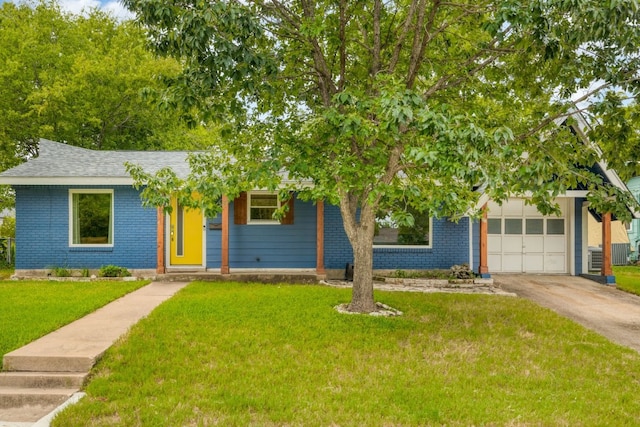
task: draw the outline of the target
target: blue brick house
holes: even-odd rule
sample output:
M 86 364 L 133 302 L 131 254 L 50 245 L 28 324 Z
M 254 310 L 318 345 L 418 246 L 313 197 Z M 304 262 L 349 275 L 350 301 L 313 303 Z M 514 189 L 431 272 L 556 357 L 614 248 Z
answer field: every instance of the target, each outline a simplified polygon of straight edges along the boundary
M 176 271 L 206 271 L 222 274 L 247 271 L 285 271 L 314 273 L 321 277 L 337 278 L 344 276 L 345 264 L 353 262 L 352 251 L 343 228 L 339 207 L 321 202 L 306 202 L 292 197 L 287 215 L 280 221 L 273 220 L 271 214 L 281 204 L 277 194 L 260 191 L 244 193 L 234 200 L 223 199 L 223 211 L 217 218 L 206 218 L 198 211 L 186 209 L 174 203 L 172 214 L 143 207 L 140 196 L 124 166 L 125 162 L 138 164 L 150 173 L 169 165 L 179 176 L 188 174 L 187 152 L 141 152 L 95 151 L 41 139 L 39 156 L 0 174 L 0 183 L 13 186 L 16 197 L 16 275 L 45 274 L 53 268 L 96 269 L 104 265 L 120 265 L 138 274 L 152 274 Z M 406 270 L 447 269 L 456 264 L 469 264 L 472 269 L 486 276 L 500 272 L 580 274 L 587 273 L 587 252 L 586 219 L 589 214 L 585 190 L 568 191 L 557 199 L 563 212 L 560 216 L 546 217 L 520 199 L 512 199 L 500 206 L 483 196 L 480 206 L 486 204 L 488 211 L 485 219 L 478 221 L 465 217 L 455 223 L 445 219 L 426 219 L 417 239 L 409 243 L 400 241 L 403 232 L 392 224 L 381 224 L 374 251 L 374 270 Z M 615 173 L 601 165 L 600 172 L 611 183 L 624 187 Z

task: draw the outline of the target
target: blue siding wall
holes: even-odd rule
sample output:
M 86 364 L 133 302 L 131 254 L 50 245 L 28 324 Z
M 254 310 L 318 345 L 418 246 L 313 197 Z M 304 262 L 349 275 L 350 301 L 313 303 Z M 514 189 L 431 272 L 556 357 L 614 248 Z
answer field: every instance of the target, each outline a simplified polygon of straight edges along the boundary
M 469 263 L 469 218 L 463 218 L 457 224 L 444 219 L 434 219 L 432 234 L 433 243 L 432 248 L 374 248 L 374 269 L 447 269 L 456 264 Z M 343 227 L 340 212 L 338 207 L 326 204 L 325 209 L 325 268 L 330 269 L 344 269 L 346 263 L 353 263 L 353 255 L 351 247 Z
M 45 269 L 55 267 L 76 268 L 98 268 L 104 265 L 112 264 L 132 269 L 156 269 L 156 210 L 142 208 L 138 191 L 126 186 L 109 187 L 55 186 L 16 186 L 16 269 Z M 114 188 L 114 246 L 109 248 L 69 248 L 69 196 L 67 191 L 71 188 Z
M 229 250 L 229 265 L 231 269 L 236 268 L 316 268 L 316 206 L 310 202 L 304 202 L 296 199 L 294 207 L 294 223 L 290 225 L 282 225 L 278 224 L 270 225 L 237 225 L 233 224 L 233 202 L 230 207 Z M 207 230 L 207 268 L 220 268 L 221 254 L 220 248 L 221 230 Z M 220 217 L 207 222 L 221 222 Z
M 208 218 L 206 222 L 207 227 L 206 236 L 206 268 L 221 268 L 221 255 L 222 257 L 221 244 L 222 232 L 221 228 L 211 230 L 210 224 L 222 224 L 222 219 L 220 214 L 216 218 Z
M 589 236 L 583 236 L 582 229 L 583 222 L 582 213 L 582 209 L 583 203 L 587 200 L 584 198 L 575 198 L 574 201 L 574 233 L 575 237 L 574 246 L 574 266 L 576 275 L 585 274 L 589 271 L 582 271 L 583 256 L 587 256 L 589 255 L 582 252 L 583 239 L 585 239 Z

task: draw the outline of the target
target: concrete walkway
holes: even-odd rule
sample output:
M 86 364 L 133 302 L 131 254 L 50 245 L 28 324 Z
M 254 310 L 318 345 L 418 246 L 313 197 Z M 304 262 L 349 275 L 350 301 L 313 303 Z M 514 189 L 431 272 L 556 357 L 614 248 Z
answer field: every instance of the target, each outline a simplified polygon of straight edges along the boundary
M 504 290 L 530 300 L 550 309 L 604 336 L 613 342 L 633 349 L 640 352 L 640 297 L 581 277 L 556 275 L 532 275 L 493 275 L 494 282 Z
M 31 396 L 39 395 L 42 390 L 48 389 L 51 394 L 60 393 L 60 401 L 65 401 L 80 388 L 85 377 L 93 366 L 108 348 L 142 318 L 146 316 L 155 308 L 188 284 L 177 282 L 154 282 L 128 294 L 88 315 L 4 356 L 3 363 L 4 372 L 0 374 L 0 427 L 9 426 L 28 426 L 46 416 L 61 403 L 41 398 L 40 402 Z M 62 378 L 65 382 L 65 387 L 58 385 Z M 46 421 L 35 425 L 48 425 Z M 76 379 L 80 375 L 80 385 Z

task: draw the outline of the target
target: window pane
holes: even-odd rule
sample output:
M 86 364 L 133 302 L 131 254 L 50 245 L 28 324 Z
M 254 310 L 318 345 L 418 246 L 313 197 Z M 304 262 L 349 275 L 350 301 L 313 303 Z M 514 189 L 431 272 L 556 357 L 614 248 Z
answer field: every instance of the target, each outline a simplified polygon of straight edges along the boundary
M 526 219 L 526 234 L 529 235 L 542 235 L 543 233 L 543 219 Z
M 505 219 L 505 234 L 517 235 L 522 234 L 522 220 L 520 219 Z
M 277 195 L 265 194 L 258 194 L 254 195 L 251 195 L 251 206 L 260 207 L 264 206 L 273 207 L 277 207 L 278 202 Z
M 498 235 L 502 233 L 502 220 L 499 218 L 492 218 L 488 219 L 488 234 L 496 234 Z
M 184 256 L 184 207 L 177 203 L 176 216 L 176 256 Z
M 564 219 L 547 219 L 547 234 L 550 235 L 563 235 L 564 233 Z
M 95 194 L 85 193 L 73 193 L 73 215 L 72 219 L 73 235 L 73 244 L 112 244 L 111 221 L 111 199 L 112 195 L 109 193 L 99 193 Z
M 376 219 L 376 229 L 374 239 L 374 245 L 385 245 L 428 246 L 430 243 L 429 239 L 430 235 L 430 223 L 431 219 L 429 213 L 424 213 L 420 214 L 412 212 L 414 219 L 414 226 L 409 226 L 399 225 L 394 222 L 389 215 Z
M 273 220 L 273 213 L 274 215 L 276 209 L 274 208 L 254 208 L 252 207 L 250 211 L 250 219 L 253 220 Z
M 275 194 L 251 194 L 249 199 L 250 207 L 250 220 L 263 220 L 274 221 L 273 216 L 278 207 L 278 196 Z

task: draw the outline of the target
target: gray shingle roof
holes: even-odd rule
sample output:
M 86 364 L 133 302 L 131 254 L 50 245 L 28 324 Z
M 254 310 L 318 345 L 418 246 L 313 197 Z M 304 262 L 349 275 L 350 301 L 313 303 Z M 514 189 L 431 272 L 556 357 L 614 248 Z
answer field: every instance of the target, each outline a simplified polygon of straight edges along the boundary
M 41 139 L 39 143 L 39 156 L 6 171 L 0 173 L 0 184 L 84 184 L 100 184 L 103 180 L 105 184 L 132 184 L 132 179 L 125 169 L 125 162 L 141 165 L 145 171 L 152 173 L 157 171 L 164 167 L 170 167 L 181 177 L 186 177 L 189 171 L 187 159 L 189 152 L 181 151 L 99 151 L 76 147 L 57 142 Z

